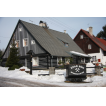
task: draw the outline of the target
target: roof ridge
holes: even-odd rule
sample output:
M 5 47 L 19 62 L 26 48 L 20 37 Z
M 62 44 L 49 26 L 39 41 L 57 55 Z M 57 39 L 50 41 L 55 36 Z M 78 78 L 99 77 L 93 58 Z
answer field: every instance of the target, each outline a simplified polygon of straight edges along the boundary
M 68 33 L 61 32 L 53 29 L 48 28 L 46 29 L 50 30 L 61 33 L 68 35 Z M 31 23 L 24 21 L 19 19 L 19 21 L 22 21 L 27 23 L 30 24 L 40 27 L 41 27 L 41 26 Z
M 82 30 L 84 31 L 92 37 L 96 37 L 93 35 L 93 36 L 87 31 L 83 29 Z

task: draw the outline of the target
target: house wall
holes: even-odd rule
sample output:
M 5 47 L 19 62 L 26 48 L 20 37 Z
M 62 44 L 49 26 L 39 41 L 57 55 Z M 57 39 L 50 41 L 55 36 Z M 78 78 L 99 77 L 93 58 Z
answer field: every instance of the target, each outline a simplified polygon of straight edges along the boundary
M 103 51 L 100 47 L 100 52 L 98 53 L 93 53 L 87 54 L 91 56 L 96 56 L 97 61 L 99 58 L 101 60 L 100 64 L 101 62 L 104 66 L 106 61 L 106 55 L 105 57 Z M 93 59 L 90 59 L 90 63 L 92 60 Z
M 81 31 L 80 33 L 79 31 L 79 33 L 75 39 L 74 40 L 77 44 L 84 52 L 88 54 L 91 53 L 99 53 L 100 52 L 99 49 L 98 45 L 95 44 L 86 34 Z M 91 44 L 92 45 L 92 49 L 88 49 L 88 44 Z M 80 35 L 83 35 L 85 37 L 82 39 L 80 39 Z
M 32 45 L 31 42 L 31 40 L 36 40 L 32 38 L 32 37 L 28 32 L 23 26 L 23 24 L 22 26 L 19 22 L 18 26 L 15 31 L 14 36 L 15 40 L 19 40 L 20 41 L 20 45 L 19 50 L 20 56 L 26 56 L 26 53 L 30 50 L 34 50 L 32 51 L 36 54 L 42 53 L 46 53 L 44 49 L 35 41 L 35 44 Z M 10 44 L 12 43 L 12 39 L 8 46 L 7 50 L 4 55 L 3 58 L 8 58 L 10 49 Z M 24 38 L 28 38 L 28 46 L 24 47 L 23 46 L 23 40 Z M 23 31 L 19 31 L 19 28 L 23 29 L 21 30 Z

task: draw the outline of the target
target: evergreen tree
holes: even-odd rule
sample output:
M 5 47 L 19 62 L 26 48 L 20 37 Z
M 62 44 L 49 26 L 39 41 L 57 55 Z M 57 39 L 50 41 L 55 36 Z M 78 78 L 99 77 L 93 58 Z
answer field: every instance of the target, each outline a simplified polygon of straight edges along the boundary
M 96 37 L 100 38 L 104 38 L 102 39 L 106 40 L 106 25 L 102 27 L 103 31 L 100 31 L 97 35 Z
M 13 42 L 10 49 L 10 53 L 6 63 L 6 67 L 9 67 L 9 70 L 15 70 L 13 69 L 18 68 L 22 65 L 19 63 L 19 52 L 18 48 L 16 48 L 15 40 L 13 38 Z

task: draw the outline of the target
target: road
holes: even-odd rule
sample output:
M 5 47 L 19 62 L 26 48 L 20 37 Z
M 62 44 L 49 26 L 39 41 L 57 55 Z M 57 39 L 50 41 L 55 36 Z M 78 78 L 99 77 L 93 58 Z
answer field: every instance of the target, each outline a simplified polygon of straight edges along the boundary
M 33 82 L 25 80 L 19 79 L 14 79 L 8 78 L 0 77 L 0 87 L 60 87 L 62 86 L 48 84 L 41 83 L 37 82 Z

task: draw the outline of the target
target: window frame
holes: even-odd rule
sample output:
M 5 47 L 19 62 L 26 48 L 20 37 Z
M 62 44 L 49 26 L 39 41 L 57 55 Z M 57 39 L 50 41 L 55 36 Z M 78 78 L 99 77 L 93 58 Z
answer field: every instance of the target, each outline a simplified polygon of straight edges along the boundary
M 68 43 L 64 43 L 64 46 L 67 47 L 70 45 Z
M 85 37 L 82 35 L 80 35 L 80 39 L 83 39 Z
M 57 57 L 57 65 L 59 65 L 58 62 L 59 62 L 59 58 L 61 58 L 60 60 L 62 61 L 62 57 Z M 61 63 L 60 65 L 62 65 Z
M 20 47 L 20 41 L 21 40 L 16 40 L 15 43 L 17 46 L 16 42 L 17 44 L 17 41 L 19 42 L 19 46 L 18 47 L 16 46 L 16 48 L 18 48 Z
M 12 48 L 12 44 L 11 43 L 9 47 Z
M 91 50 L 92 49 L 92 45 L 90 44 L 88 44 L 88 50 Z
M 96 62 L 97 58 L 96 60 L 96 56 L 92 56 L 92 61 Z
M 19 28 L 19 32 L 23 31 L 22 30 L 22 28 Z
M 32 40 L 31 41 L 31 45 L 34 45 L 35 44 L 35 40 Z M 33 41 L 34 41 L 34 44 L 32 42 Z
M 28 38 L 24 38 L 23 41 L 23 47 L 27 47 L 28 45 Z M 24 41 L 25 43 L 25 39 L 27 39 L 27 45 L 25 45 Z
M 39 65 L 39 57 L 34 57 L 32 59 L 32 66 L 34 67 L 38 67 Z M 33 62 L 36 61 L 36 60 L 33 59 L 36 58 L 37 59 L 37 64 L 38 65 L 33 65 Z

